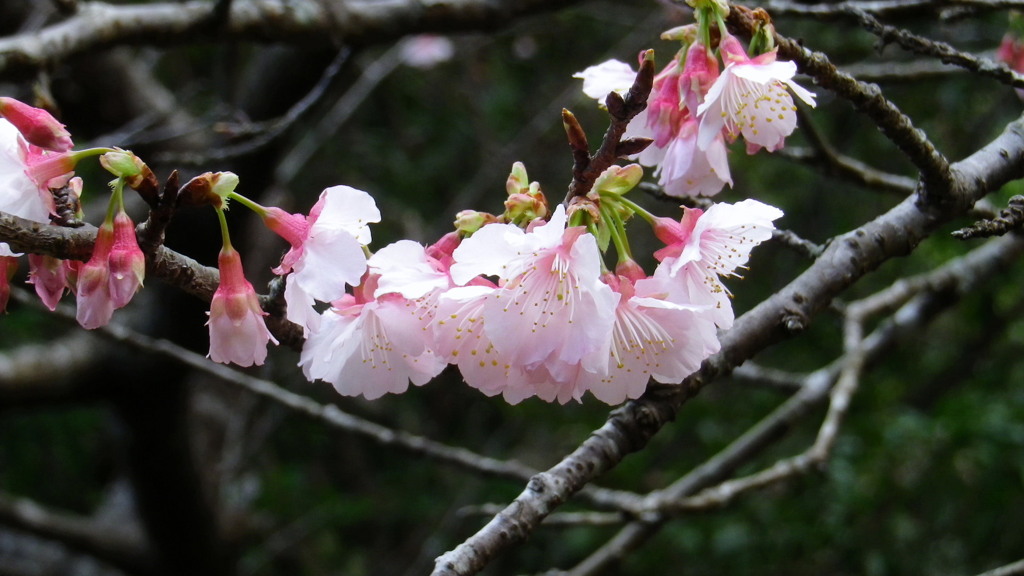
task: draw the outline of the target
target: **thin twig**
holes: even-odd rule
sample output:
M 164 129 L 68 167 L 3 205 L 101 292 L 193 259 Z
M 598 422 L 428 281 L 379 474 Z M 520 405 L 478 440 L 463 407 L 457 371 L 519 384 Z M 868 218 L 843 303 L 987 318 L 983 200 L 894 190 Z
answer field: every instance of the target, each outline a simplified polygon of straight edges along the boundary
M 884 97 L 877 85 L 863 83 L 840 71 L 831 63 L 825 54 L 805 49 L 801 43 L 775 33 L 774 38 L 780 58 L 795 61 L 800 71 L 814 78 L 818 84 L 851 102 L 855 108 L 867 115 L 876 125 L 919 170 L 926 186 L 924 199 L 930 203 L 955 205 L 959 209 L 964 200 L 962 191 L 954 189 L 955 180 L 948 161 L 936 148 L 923 132 L 915 128 L 909 117 L 904 114 L 891 102 Z M 747 38 L 753 34 L 758 21 L 750 10 L 737 6 L 733 6 L 727 21 L 731 29 Z
M 866 29 L 877 36 L 883 44 L 893 42 L 907 50 L 919 54 L 936 57 L 944 63 L 954 65 L 977 74 L 990 77 L 1008 85 L 1024 88 L 1024 77 L 1014 71 L 1004 64 L 985 58 L 979 58 L 959 50 L 948 44 L 911 33 L 907 30 L 884 25 L 864 10 L 855 6 L 850 6 L 845 9 L 855 16 Z

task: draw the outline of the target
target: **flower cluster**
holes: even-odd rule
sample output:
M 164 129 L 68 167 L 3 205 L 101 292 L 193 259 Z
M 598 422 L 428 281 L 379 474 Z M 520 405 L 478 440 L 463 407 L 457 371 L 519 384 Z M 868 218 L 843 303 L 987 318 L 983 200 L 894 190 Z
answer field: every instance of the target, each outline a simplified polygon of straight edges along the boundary
M 82 181 L 73 174 L 77 162 L 86 157 L 102 154 L 124 154 L 105 148 L 71 151 L 73 144 L 68 130 L 47 112 L 6 97 L 0 97 L 0 175 L 0 211 L 36 222 L 47 223 L 57 214 L 53 191 L 60 190 L 75 202 L 82 191 Z M 108 323 L 113 310 L 125 306 L 143 282 L 144 258 L 135 239 L 134 226 L 124 210 L 121 192 L 123 181 L 118 178 L 107 218 L 99 230 L 92 260 L 85 264 L 40 254 L 29 254 L 29 279 L 43 303 L 53 311 L 67 288 L 76 293 L 78 300 L 78 318 L 83 327 L 94 328 Z M 8 283 L 16 268 L 18 254 L 13 253 L 7 243 L 0 243 L 0 310 L 5 310 L 9 294 Z
M 305 338 L 298 364 L 307 378 L 331 383 L 340 394 L 375 398 L 426 383 L 454 364 L 470 386 L 513 403 L 532 397 L 564 403 L 590 394 L 611 405 L 642 395 L 650 380 L 675 384 L 697 370 L 702 361 L 719 349 L 718 331 L 732 326 L 733 312 L 724 280 L 745 266 L 754 246 L 768 239 L 782 211 L 754 200 L 710 205 L 706 210 L 684 207 L 678 220 L 653 215 L 626 197 L 644 176 L 640 164 L 607 167 L 583 195 L 552 208 L 537 182 L 531 182 L 522 163 L 515 164 L 507 181 L 504 213 L 464 211 L 455 216 L 455 229 L 428 246 L 403 239 L 371 252 L 371 228 L 382 216 L 370 194 L 348 186 L 328 187 L 306 215 L 260 205 L 236 191 L 240 180 L 230 172 L 200 174 L 176 191 L 177 206 L 211 206 L 216 210 L 222 233 L 219 286 L 212 295 L 208 321 L 211 360 L 243 366 L 263 365 L 273 338 L 259 296 L 246 278 L 239 252 L 232 246 L 225 211 L 235 202 L 257 213 L 267 227 L 291 245 L 273 272 L 283 278 L 284 318 L 300 327 Z M 57 190 L 76 199 L 83 185 L 71 172 L 80 159 L 99 154 L 102 166 L 114 176 L 109 206 L 87 262 L 64 262 L 52 256 L 30 255 L 30 281 L 51 310 L 67 288 L 76 293 L 78 322 L 88 330 L 102 326 L 142 288 L 147 263 L 124 205 L 125 186 L 144 194 L 156 187 L 155 175 L 129 151 L 107 148 L 73 151 L 70 136 L 50 114 L 6 98 L 0 100 L 0 174 L 0 210 L 38 222 L 61 221 L 53 196 Z M 811 97 L 788 81 L 793 72 L 770 52 L 749 60 L 731 37 L 723 37 L 718 50 L 728 62 L 723 72 L 703 43 L 691 43 L 685 61 L 676 60 L 656 79 L 648 110 L 636 127 L 652 137 L 654 146 L 640 154 L 640 162 L 658 165 L 657 174 L 670 193 L 715 193 L 728 178 L 725 143 L 742 135 L 749 148 L 778 149 L 794 125 L 788 87 L 807 100 Z M 664 246 L 653 253 L 651 275 L 633 257 L 625 225 L 643 220 Z M 5 304 L 16 255 L 0 243 L 0 305 Z M 610 73 L 585 73 L 587 92 L 611 87 Z
M 792 81 L 797 68 L 793 62 L 777 61 L 770 28 L 762 29 L 756 37 L 764 51 L 751 58 L 740 42 L 727 31 L 722 23 L 719 5 L 709 2 L 696 7 L 697 24 L 667 31 L 662 38 L 683 41 L 684 47 L 655 78 L 647 109 L 630 123 L 626 136 L 652 138 L 654 143 L 636 157 L 642 165 L 655 167 L 659 182 L 667 194 L 678 197 L 717 194 L 725 184 L 733 185 L 727 155 L 727 144 L 743 137 L 748 154 L 753 154 L 763 148 L 771 152 L 780 149 L 796 125 L 796 109 L 790 91 L 810 106 L 815 106 L 814 95 Z M 601 101 L 612 91 L 626 93 L 636 74 L 628 64 L 613 59 L 578 72 L 575 77 L 582 79 L 584 94 Z M 710 41 L 709 27 L 713 21 L 718 21 L 720 36 L 716 50 L 724 65 L 721 70 Z
M 383 247 L 368 258 L 369 225 L 381 216 L 369 194 L 343 185 L 326 189 L 307 217 L 257 205 L 236 194 L 228 195 L 259 211 L 267 225 L 292 245 L 275 272 L 286 275 L 287 317 L 301 325 L 307 337 L 299 362 L 307 378 L 332 383 L 339 393 L 375 398 L 429 382 L 449 363 L 457 366 L 468 384 L 489 395 L 501 394 L 512 404 L 533 396 L 549 401 L 579 400 L 586 392 L 611 405 L 642 394 L 650 379 L 676 383 L 696 370 L 704 359 L 719 349 L 717 330 L 732 324 L 732 308 L 721 279 L 734 274 L 747 262 L 751 248 L 768 238 L 781 211 L 753 200 L 713 206 L 705 212 L 685 207 L 680 221 L 653 216 L 623 197 L 642 175 L 639 166 L 613 167 L 598 179 L 590 198 L 608 218 L 597 222 L 588 210 L 569 211 L 559 204 L 550 215 L 538 184 L 526 182 L 525 169 L 518 163 L 510 176 L 505 214 L 460 213 L 460 228 L 427 247 L 405 239 Z M 620 229 L 607 231 L 627 213 L 642 215 L 666 246 L 654 255 L 660 263 L 650 277 L 625 252 Z M 615 234 L 621 259 L 613 271 L 604 266 L 600 237 Z M 211 358 L 221 359 L 240 339 L 211 330 Z M 243 364 L 260 363 L 267 341 L 266 337 L 251 340 L 256 351 L 245 352 Z M 318 312 L 318 301 L 328 306 Z

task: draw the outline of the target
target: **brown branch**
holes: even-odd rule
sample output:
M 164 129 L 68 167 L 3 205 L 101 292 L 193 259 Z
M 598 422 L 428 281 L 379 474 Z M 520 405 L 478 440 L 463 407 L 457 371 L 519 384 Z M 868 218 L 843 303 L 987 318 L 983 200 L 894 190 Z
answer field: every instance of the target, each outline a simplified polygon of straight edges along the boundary
M 801 154 L 800 150 L 785 148 L 779 152 L 791 158 L 823 166 L 826 173 L 871 187 L 894 192 L 902 196 L 908 196 L 916 190 L 917 183 L 913 178 L 886 173 L 876 169 L 857 159 L 840 154 L 818 129 L 806 109 L 800 106 L 797 113 L 804 136 L 815 151 L 809 154 Z
M 564 201 L 568 204 L 575 198 L 585 196 L 591 189 L 597 177 L 621 157 L 639 153 L 652 142 L 645 139 L 622 140 L 629 122 L 647 107 L 647 101 L 653 86 L 654 72 L 653 51 L 648 50 L 642 60 L 634 81 L 625 96 L 612 91 L 607 95 L 606 106 L 611 120 L 598 150 L 588 157 L 588 147 L 586 137 L 583 130 L 570 112 L 563 110 L 563 121 L 574 157 L 573 178 Z
M 16 71 L 25 72 L 49 67 L 77 54 L 89 52 L 110 46 L 131 44 L 163 46 L 195 41 L 211 42 L 283 42 L 299 45 L 323 47 L 336 46 L 339 39 L 350 45 L 377 44 L 416 32 L 449 32 L 500 28 L 518 17 L 571 5 L 579 0 L 459 0 L 425 3 L 415 0 L 399 0 L 391 2 L 348 2 L 343 9 L 315 0 L 256 0 L 229 3 L 193 0 L 133 5 L 116 5 L 97 1 L 82 3 L 72 17 L 38 30 L 0 39 L 0 73 Z M 218 33 L 211 33 L 210 22 L 218 22 Z M 218 13 L 226 4 L 229 8 L 224 15 Z
M 986 58 L 979 58 L 956 49 L 951 45 L 914 34 L 907 30 L 881 24 L 874 16 L 855 6 L 851 6 L 846 9 L 857 18 L 865 29 L 878 36 L 883 44 L 894 43 L 911 52 L 935 57 L 946 64 L 951 64 L 980 75 L 991 77 L 1005 84 L 1017 87 L 1024 87 L 1024 77 L 1018 74 L 1003 63 L 996 62 Z
M 14 251 L 49 255 L 63 259 L 88 260 L 91 255 L 97 229 L 90 225 L 77 228 L 66 228 L 38 223 L 0 212 L 0 242 L 7 242 Z M 191 258 L 163 246 L 158 246 L 147 257 L 146 275 L 150 278 L 156 278 L 206 302 L 210 301 L 219 284 L 219 273 L 217 269 L 205 266 Z M 301 347 L 303 340 L 300 328 L 280 317 L 268 318 L 268 326 L 281 344 L 297 348 Z M 147 223 L 137 226 L 137 233 L 143 238 L 148 238 Z
M 962 240 L 995 236 L 1024 228 L 1024 196 L 1016 195 L 1009 199 L 1007 207 L 991 218 L 979 221 L 972 225 L 953 232 L 952 236 Z

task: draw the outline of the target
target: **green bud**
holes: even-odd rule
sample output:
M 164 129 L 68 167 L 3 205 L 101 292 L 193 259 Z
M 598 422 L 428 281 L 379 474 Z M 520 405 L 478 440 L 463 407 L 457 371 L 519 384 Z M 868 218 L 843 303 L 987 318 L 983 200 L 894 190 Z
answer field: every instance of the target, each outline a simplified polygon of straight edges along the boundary
M 639 183 L 643 176 L 643 170 L 640 165 L 635 163 L 623 167 L 617 166 L 612 166 L 605 170 L 595 181 L 592 190 L 588 195 L 593 195 L 598 198 L 603 194 L 623 195 L 631 190 Z
M 464 237 L 470 236 L 485 225 L 489 223 L 496 222 L 497 218 L 493 215 L 488 213 L 471 210 L 463 210 L 456 214 L 454 225 L 457 231 Z
M 100 163 L 105 169 L 116 177 L 128 179 L 139 175 L 143 173 L 145 165 L 142 161 L 130 151 L 118 149 L 107 153 L 100 156 Z

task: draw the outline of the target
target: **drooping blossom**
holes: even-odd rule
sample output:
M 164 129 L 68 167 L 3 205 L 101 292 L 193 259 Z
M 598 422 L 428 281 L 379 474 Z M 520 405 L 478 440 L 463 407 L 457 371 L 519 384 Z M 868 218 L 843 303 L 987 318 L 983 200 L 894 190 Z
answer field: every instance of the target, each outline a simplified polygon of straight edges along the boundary
M 456 284 L 465 285 L 480 276 L 497 276 L 499 288 L 484 295 L 479 315 L 484 318 L 483 328 L 499 363 L 521 368 L 533 382 L 549 379 L 557 383 L 570 382 L 577 368 L 601 374 L 606 369 L 611 329 L 618 297 L 600 278 L 600 257 L 595 238 L 581 227 L 566 227 L 567 219 L 564 207 L 558 206 L 548 223 L 533 226 L 528 233 L 513 225 L 495 224 L 486 225 L 455 249 L 451 275 Z
M 372 240 L 368 224 L 380 222 L 380 214 L 372 197 L 367 193 L 348 186 L 334 186 L 323 191 L 308 217 L 296 214 L 289 214 L 277 208 L 269 208 L 264 218 L 265 224 L 293 245 L 274 272 L 281 275 L 291 272 L 286 281 L 285 298 L 287 305 L 287 318 L 303 327 L 305 333 L 314 328 L 320 317 L 314 308 L 315 301 L 332 302 L 341 298 L 345 293 L 346 285 L 357 285 L 366 269 L 366 257 L 362 248 Z
M 251 284 L 246 280 L 239 253 L 230 246 L 224 246 L 219 255 L 220 283 L 212 298 L 208 321 L 210 340 L 209 358 L 216 362 L 231 363 L 244 367 L 263 364 L 266 358 L 268 342 L 277 343 L 267 328 L 264 319 L 265 314 L 260 306 L 258 298 Z
M 55 119 L 48 111 L 28 105 L 10 97 L 0 97 L 0 115 L 16 127 L 28 143 L 41 148 L 57 152 L 65 152 L 73 148 L 73 143 L 69 133 L 62 124 Z
M 110 276 L 109 257 L 114 241 L 114 231 L 113 222 L 108 220 L 99 227 L 90 259 L 79 268 L 76 289 L 77 308 L 76 319 L 84 329 L 96 329 L 109 323 L 115 308 L 110 291 Z
M 657 218 L 654 229 L 656 236 L 667 245 L 653 254 L 660 263 L 654 274 L 669 292 L 668 299 L 674 302 L 712 307 L 712 318 L 720 328 L 730 328 L 734 318 L 728 291 L 721 281 L 721 277 L 736 276 L 736 271 L 745 265 L 753 248 L 764 241 L 770 239 L 774 221 L 783 215 L 782 210 L 749 198 L 736 204 L 716 203 L 706 211 L 683 207 L 684 215 L 678 222 L 668 218 Z
M 55 310 L 67 287 L 66 269 L 62 260 L 48 255 L 29 254 L 30 270 L 28 283 L 33 284 L 36 292 L 40 299 L 51 311 Z
M 143 285 L 145 273 L 145 257 L 138 244 L 133 221 L 125 212 L 121 211 L 114 217 L 114 239 L 109 257 L 110 281 L 110 294 L 115 310 L 127 305 L 135 294 Z
M 113 218 L 106 221 L 99 227 L 92 254 L 89 260 L 78 269 L 76 288 L 78 322 L 86 329 L 93 329 L 109 324 L 113 311 L 127 305 L 143 283 L 145 266 L 144 256 L 138 246 L 133 222 L 124 211 L 120 209 Z
M 776 49 L 752 58 L 748 57 L 741 43 L 733 36 L 725 34 L 720 41 L 720 51 L 727 64 L 708 91 L 697 111 L 700 121 L 698 144 L 700 149 L 706 150 L 723 130 L 729 140 L 742 135 L 747 145 L 747 153 L 754 153 L 763 147 L 771 153 L 783 147 L 785 138 L 796 128 L 796 108 L 788 88 L 808 105 L 815 106 L 815 95 L 794 82 L 793 78 L 796 73 L 796 63 L 776 60 Z
M 387 393 L 400 393 L 406 391 L 410 381 L 416 385 L 423 385 L 440 373 L 446 363 L 428 347 L 424 324 L 419 318 L 419 307 L 400 294 L 391 292 L 374 297 L 380 277 L 374 272 L 368 272 L 361 284 L 354 288 L 353 294 L 346 294 L 333 302 L 331 308 L 324 312 L 316 328 L 311 331 L 303 347 L 299 363 L 306 377 L 311 381 L 319 379 L 331 383 L 340 394 L 348 396 L 361 395 L 368 399 L 378 398 Z

